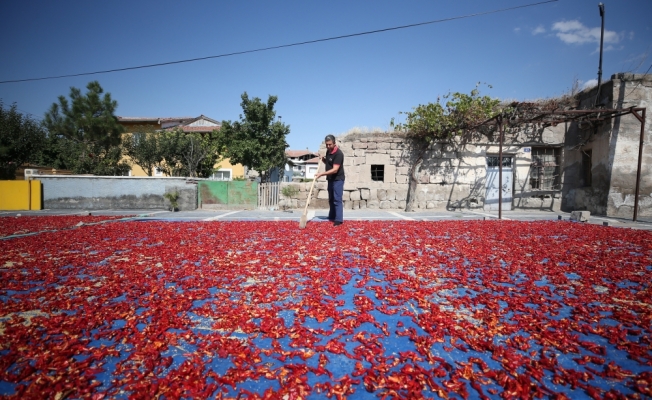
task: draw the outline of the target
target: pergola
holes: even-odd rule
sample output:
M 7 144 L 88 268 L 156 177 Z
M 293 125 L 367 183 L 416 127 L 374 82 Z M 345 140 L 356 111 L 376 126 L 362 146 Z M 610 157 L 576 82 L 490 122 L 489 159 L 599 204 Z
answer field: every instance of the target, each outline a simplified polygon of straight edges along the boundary
M 535 103 L 512 103 L 509 108 L 510 112 L 503 112 L 486 121 L 480 125 L 494 124 L 498 127 L 499 135 L 499 181 L 502 186 L 502 174 L 504 131 L 504 127 L 520 127 L 532 124 L 537 124 L 544 127 L 549 126 L 554 126 L 558 124 L 582 121 L 593 123 L 599 123 L 630 114 L 634 115 L 640 121 L 640 138 L 638 155 L 634 205 L 633 221 L 637 221 L 640 182 L 644 141 L 646 113 L 646 107 L 634 107 L 618 109 L 588 109 L 584 110 L 572 109 L 563 109 L 554 106 L 543 107 Z M 502 219 L 502 190 L 499 190 L 499 219 Z

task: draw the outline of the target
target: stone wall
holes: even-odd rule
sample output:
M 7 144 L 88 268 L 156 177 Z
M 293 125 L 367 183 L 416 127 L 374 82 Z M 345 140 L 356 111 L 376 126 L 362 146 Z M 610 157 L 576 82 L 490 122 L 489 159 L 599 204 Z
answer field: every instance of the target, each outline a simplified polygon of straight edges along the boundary
M 640 123 L 632 114 L 617 119 L 609 120 L 596 130 L 586 124 L 568 123 L 543 129 L 526 130 L 505 135 L 504 155 L 514 157 L 512 209 L 561 210 L 589 210 L 594 214 L 630 218 L 633 210 L 640 128 Z M 344 203 L 346 209 L 374 208 L 387 209 L 405 209 L 408 189 L 408 172 L 416 157 L 415 144 L 403 134 L 377 132 L 373 133 L 349 133 L 336 139 L 345 156 L 345 170 Z M 498 139 L 496 134 L 465 145 L 458 142 L 433 144 L 427 151 L 418 174 L 419 183 L 416 192 L 416 209 L 481 209 L 485 206 L 487 167 L 487 156 L 499 154 Z M 617 74 L 601 86 L 601 102 L 608 108 L 646 107 L 652 103 L 652 76 Z M 538 188 L 533 182 L 533 155 L 535 151 L 555 153 L 559 176 L 553 188 Z M 652 159 L 652 145 L 644 146 L 639 205 L 639 216 L 652 216 Z M 316 184 L 310 208 L 328 208 L 326 185 L 323 179 Z M 578 103 L 582 109 L 593 109 L 597 88 L 578 93 Z M 300 190 L 297 198 L 286 201 L 292 207 L 304 207 L 311 183 L 296 184 Z M 383 180 L 372 180 L 373 166 L 383 166 Z M 650 143 L 652 118 L 648 114 L 645 127 L 646 141 Z M 587 181 L 584 171 L 588 151 L 591 159 L 590 171 L 591 182 Z M 319 154 L 326 154 L 323 144 Z
M 346 177 L 343 197 L 345 209 L 405 209 L 408 193 L 410 167 L 416 158 L 416 144 L 403 134 L 397 133 L 376 132 L 372 133 L 351 133 L 337 138 L 337 143 L 345 156 L 344 168 Z M 467 144 L 453 143 L 434 143 L 427 150 L 418 173 L 419 181 L 416 192 L 416 209 L 483 209 L 485 200 L 486 188 L 486 160 L 488 155 L 497 155 L 500 150 L 496 138 L 486 138 L 484 143 Z M 532 132 L 524 132 L 509 136 L 503 149 L 504 155 L 514 157 L 513 206 L 525 209 L 560 209 L 560 191 L 547 191 L 533 190 L 530 186 L 531 146 L 560 145 L 565 131 L 563 127 Z M 291 208 L 304 207 L 312 183 L 292 183 L 299 191 L 293 199 L 282 199 L 280 206 Z M 328 208 L 327 182 L 322 178 L 315 185 L 309 208 Z M 374 180 L 372 170 L 382 167 L 382 180 Z M 326 154 L 323 144 L 319 154 Z
M 566 139 L 564 172 L 563 211 L 587 210 L 594 214 L 625 218 L 632 218 L 633 212 L 640 133 L 640 121 L 632 114 L 609 120 L 595 130 L 589 126 L 572 125 Z M 652 77 L 648 75 L 617 74 L 602 85 L 599 102 L 612 109 L 635 107 L 648 107 L 652 102 Z M 652 147 L 650 143 L 652 121 L 647 112 L 645 128 L 645 139 L 648 144 L 644 146 L 639 199 L 639 216 L 652 216 L 652 171 Z M 597 87 L 579 94 L 580 105 L 584 108 L 593 108 L 597 91 Z M 588 161 L 587 154 L 590 154 L 590 182 L 586 182 L 584 170 Z
M 166 209 L 170 207 L 169 201 L 162 196 L 166 193 L 176 191 L 180 195 L 178 200 L 179 210 L 195 210 L 197 206 L 197 188 L 195 184 L 188 184 L 185 178 L 149 177 L 115 177 L 93 176 L 47 176 L 43 175 L 38 177 L 43 185 L 43 191 L 44 209 L 82 209 L 86 210 L 101 209 Z

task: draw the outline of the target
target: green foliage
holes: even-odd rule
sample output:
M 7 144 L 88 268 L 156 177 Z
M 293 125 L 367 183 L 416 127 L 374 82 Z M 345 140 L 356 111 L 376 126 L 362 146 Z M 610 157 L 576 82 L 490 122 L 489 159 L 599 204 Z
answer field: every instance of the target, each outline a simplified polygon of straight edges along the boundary
M 63 96 L 58 96 L 59 104 L 53 103 L 50 109 L 45 115 L 44 124 L 52 134 L 61 135 L 73 141 L 82 143 L 99 145 L 107 148 L 121 144 L 121 135 L 124 129 L 119 123 L 114 113 L 118 103 L 111 99 L 111 94 L 107 93 L 102 97 L 103 90 L 98 81 L 92 81 L 87 86 L 88 93 L 82 95 L 80 89 L 74 87 L 70 87 L 70 102 Z
M 391 125 L 400 131 L 405 131 L 413 137 L 429 142 L 435 140 L 449 140 L 454 137 L 472 133 L 483 122 L 497 114 L 500 100 L 485 96 L 480 96 L 479 85 L 468 94 L 457 92 L 447 94 L 435 102 L 417 106 L 410 112 L 401 112 L 406 115 L 406 122 L 396 124 L 392 118 Z
M 78 143 L 74 143 L 62 137 L 56 135 L 48 134 L 44 141 L 44 145 L 35 157 L 37 157 L 36 164 L 43 166 L 51 167 L 56 169 L 73 170 L 73 166 L 78 157 L 76 147 L 80 147 Z
M 296 196 L 299 192 L 299 190 L 296 186 L 292 185 L 287 185 L 289 186 L 284 186 L 281 191 L 282 195 L 287 198 L 292 198 Z
M 247 179 L 243 176 L 237 176 L 233 178 L 232 181 L 244 181 Z
M 178 209 L 178 201 L 179 195 L 178 191 L 174 191 L 176 192 L 168 192 L 163 195 L 170 203 L 172 210 L 174 210 Z
M 119 123 L 114 113 L 118 103 L 111 99 L 110 92 L 103 95 L 104 91 L 96 80 L 87 85 L 87 93 L 83 95 L 79 89 L 71 87 L 70 92 L 70 101 L 63 96 L 59 96 L 58 103 L 53 103 L 50 109 L 45 115 L 44 122 L 53 141 L 60 146 L 61 153 L 47 156 L 59 160 L 75 173 L 88 173 L 98 175 L 121 175 L 127 172 L 130 168 L 128 164 L 122 160 L 121 137 L 124 129 Z
M 160 139 L 161 133 L 155 131 L 155 128 L 148 126 L 140 126 L 132 129 L 133 133 L 123 138 L 123 146 L 126 155 L 128 155 L 134 163 L 142 168 L 148 176 L 152 176 L 155 168 L 164 169 L 164 160 L 165 156 L 163 147 Z
M 17 168 L 26 163 L 31 162 L 36 162 L 38 158 L 38 154 L 43 147 L 46 139 L 46 133 L 40 124 L 29 117 L 25 116 L 18 112 L 16 104 L 13 104 L 9 109 L 5 109 L 1 99 L 0 101 L 0 179 L 7 179 L 11 180 L 15 179 L 15 173 Z
M 208 134 L 192 133 L 185 133 L 179 129 L 176 130 L 160 132 L 158 137 L 159 141 L 159 145 L 165 162 L 163 170 L 171 176 L 209 177 L 213 173 L 215 164 L 220 158 L 221 149 L 216 138 L 218 132 L 214 131 Z
M 230 159 L 231 164 L 241 164 L 258 172 L 261 178 L 261 182 L 267 181 L 271 170 L 275 167 L 282 169 L 288 161 L 284 151 L 288 146 L 286 138 L 290 131 L 290 127 L 278 121 L 274 121 L 276 114 L 273 107 L 277 101 L 277 96 L 269 96 L 266 104 L 258 98 L 249 99 L 246 92 L 241 95 L 242 100 L 241 105 L 244 116 L 240 114 L 240 121 L 223 121 L 222 126 L 217 135 L 219 146 L 224 149 L 224 156 Z

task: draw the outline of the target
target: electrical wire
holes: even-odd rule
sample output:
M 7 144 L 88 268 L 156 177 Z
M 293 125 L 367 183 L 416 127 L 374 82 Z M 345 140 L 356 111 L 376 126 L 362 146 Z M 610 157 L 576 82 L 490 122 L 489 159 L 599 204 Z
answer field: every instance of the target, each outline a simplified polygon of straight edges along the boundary
M 629 93 L 624 96 L 623 95 L 623 99 L 625 99 L 635 91 L 641 83 L 641 81 L 639 81 L 635 87 L 631 89 Z M 647 75 L 648 73 L 652 68 L 652 63 L 649 68 L 647 70 L 643 75 Z
M 220 58 L 286 48 L 330 41 L 385 32 L 416 27 L 426 25 L 468 18 L 498 13 L 523 8 L 536 6 L 559 1 L 560 0 L 547 0 L 534 3 L 489 11 L 476 13 L 436 20 L 394 27 L 362 32 L 325 38 L 267 47 L 257 49 L 247 50 L 210 56 L 158 63 L 137 66 L 112 69 L 90 72 L 43 77 L 0 81 L 0 84 L 25 82 L 56 79 L 109 73 L 141 69 L 193 62 L 211 59 Z

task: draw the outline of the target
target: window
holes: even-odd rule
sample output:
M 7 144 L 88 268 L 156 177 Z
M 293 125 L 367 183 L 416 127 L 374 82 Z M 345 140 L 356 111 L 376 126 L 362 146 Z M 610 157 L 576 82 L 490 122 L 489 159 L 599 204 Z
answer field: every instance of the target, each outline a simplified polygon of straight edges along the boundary
M 487 156 L 487 166 L 490 167 L 498 167 L 499 165 L 499 156 Z M 502 160 L 502 166 L 505 167 L 512 167 L 512 156 L 507 156 L 503 155 Z
M 317 167 L 310 167 L 309 169 L 309 173 L 312 174 L 316 174 L 317 172 Z
M 133 133 L 133 141 L 134 145 L 138 145 L 145 137 L 145 134 L 143 133 Z
M 223 181 L 230 181 L 231 179 L 231 171 L 229 170 L 220 170 L 214 172 L 212 177 L 214 180 Z
M 156 167 L 154 171 L 154 176 L 162 176 L 164 175 L 162 170 L 160 168 Z
M 374 181 L 384 181 L 384 165 L 371 165 L 371 179 Z
M 532 189 L 549 190 L 559 190 L 560 184 L 559 160 L 560 156 L 560 148 L 555 148 L 536 147 L 532 148 L 532 159 L 530 175 L 530 184 Z
M 584 187 L 592 187 L 592 150 L 581 150 L 582 154 L 582 174 L 581 178 L 582 178 Z

